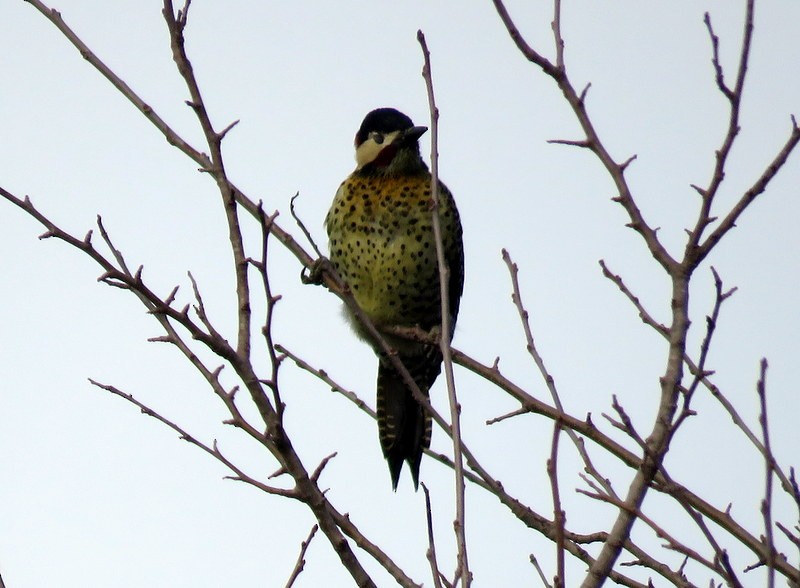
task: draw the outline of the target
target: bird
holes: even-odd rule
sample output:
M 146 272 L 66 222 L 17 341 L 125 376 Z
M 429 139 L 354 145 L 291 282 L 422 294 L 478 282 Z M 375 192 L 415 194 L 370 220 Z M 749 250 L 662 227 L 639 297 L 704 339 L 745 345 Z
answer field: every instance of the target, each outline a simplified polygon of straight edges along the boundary
M 414 124 L 408 116 L 393 108 L 379 108 L 367 113 L 354 139 L 356 168 L 340 185 L 325 220 L 331 263 L 348 287 L 357 304 L 379 331 L 387 327 L 418 327 L 429 332 L 441 324 L 440 280 L 432 222 L 432 176 L 420 153 L 419 139 L 429 129 Z M 378 357 L 376 410 L 380 445 L 389 468 L 393 490 L 396 492 L 404 460 L 408 464 L 416 491 L 419 484 L 419 471 L 423 451 L 431 445 L 432 418 L 417 401 L 390 360 L 370 338 L 365 329 L 345 307 L 346 314 L 357 335 L 371 344 Z M 444 255 L 449 272 L 448 295 L 451 337 L 455 328 L 464 281 L 464 260 L 461 222 L 452 193 L 443 183 L 438 182 L 439 215 Z M 385 334 L 384 339 L 403 363 L 425 397 L 441 371 L 442 357 L 440 347 Z

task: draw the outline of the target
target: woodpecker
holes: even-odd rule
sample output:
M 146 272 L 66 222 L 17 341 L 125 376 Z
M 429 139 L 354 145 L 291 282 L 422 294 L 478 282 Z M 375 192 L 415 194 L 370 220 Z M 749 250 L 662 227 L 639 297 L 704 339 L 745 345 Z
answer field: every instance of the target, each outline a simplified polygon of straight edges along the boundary
M 356 168 L 340 185 L 325 221 L 332 263 L 349 288 L 356 302 L 378 329 L 394 326 L 419 327 L 428 331 L 441 324 L 440 283 L 432 221 L 431 173 L 421 156 L 418 141 L 428 128 L 414 125 L 408 116 L 392 108 L 379 108 L 367 114 L 354 137 Z M 411 391 L 390 361 L 373 343 L 379 361 L 377 381 L 377 416 L 380 445 L 389 467 L 393 490 L 397 489 L 403 461 L 408 463 L 414 484 L 417 489 L 422 451 L 430 445 L 432 424 L 430 416 L 414 398 Z M 449 272 L 449 303 L 450 325 L 454 330 L 464 281 L 464 262 L 461 224 L 452 194 L 443 183 L 438 182 L 439 213 L 445 257 Z M 425 396 L 441 371 L 442 356 L 439 347 L 410 341 L 396 336 L 384 336 Z M 369 337 L 353 316 L 348 316 L 357 334 L 370 343 Z

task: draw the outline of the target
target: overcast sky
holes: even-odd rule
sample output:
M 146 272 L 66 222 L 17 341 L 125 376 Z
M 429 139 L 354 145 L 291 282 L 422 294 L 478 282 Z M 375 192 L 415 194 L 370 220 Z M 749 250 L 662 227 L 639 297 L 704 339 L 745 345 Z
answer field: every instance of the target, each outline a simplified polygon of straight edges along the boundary
M 322 222 L 339 183 L 353 168 L 352 138 L 366 111 L 394 105 L 422 125 L 429 121 L 416 29 L 427 35 L 440 111 L 440 175 L 455 195 L 464 225 L 467 279 L 454 345 L 489 365 L 498 355 L 504 373 L 544 400 L 549 396 L 527 355 L 500 250 L 506 247 L 520 267 L 521 286 L 538 344 L 570 413 L 602 423 L 614 393 L 644 432 L 651 428 L 667 347 L 598 269 L 601 257 L 631 287 L 659 322 L 669 322 L 669 282 L 627 223 L 608 177 L 588 152 L 547 143 L 548 139 L 580 139 L 577 124 L 553 83 L 519 55 L 489 2 L 262 2 L 194 0 L 187 35 L 189 51 L 215 125 L 241 120 L 224 143 L 228 170 L 235 183 L 291 227 L 288 199 L 299 190 L 298 210 L 319 244 L 326 244 Z M 283 586 L 313 520 L 305 508 L 225 479 L 222 467 L 122 400 L 91 387 L 89 377 L 131 392 L 209 443 L 213 438 L 254 472 L 273 472 L 277 465 L 220 422 L 226 415 L 200 378 L 174 349 L 145 341 L 161 332 L 134 297 L 96 282 L 100 268 L 61 242 L 36 240 L 44 229 L 11 204 L 0 203 L 0 572 L 9 588 L 65 587 Z M 235 310 L 227 231 L 215 184 L 174 148 L 28 3 L 7 0 L 0 11 L 0 186 L 32 201 L 64 229 L 83 236 L 100 213 L 116 244 L 162 294 L 181 283 L 182 302 L 189 302 L 188 269 L 200 283 L 212 318 L 231 336 Z M 715 86 L 703 10 L 711 12 L 728 78 L 732 80 L 741 37 L 743 1 L 657 3 L 564 1 L 567 67 L 577 88 L 589 82 L 588 109 L 610 152 L 619 160 L 638 154 L 627 175 L 645 216 L 676 256 L 699 205 L 691 184 L 707 184 L 728 121 L 727 103 Z M 784 466 L 796 465 L 800 444 L 798 275 L 800 156 L 796 155 L 696 274 L 693 288 L 691 346 L 695 354 L 714 298 L 710 264 L 737 293 L 725 304 L 709 362 L 716 382 L 757 430 L 755 385 L 760 357 L 769 358 L 768 390 L 774 451 Z M 394 495 L 378 444 L 375 424 L 316 380 L 286 364 L 282 373 L 289 431 L 308 467 L 337 450 L 323 477 L 330 499 L 416 579 L 431 584 L 425 558 L 423 497 L 404 479 Z M 755 37 L 738 141 L 716 209 L 722 214 L 752 184 L 788 137 L 791 113 L 800 116 L 800 3 L 783 0 L 757 6 Z M 89 46 L 186 139 L 199 146 L 202 139 L 171 57 L 160 1 L 57 0 L 56 8 Z M 722 509 L 729 503 L 751 533 L 760 534 L 763 463 L 713 399 L 701 389 L 695 406 L 699 414 L 679 434 L 667 464 L 673 475 Z M 300 285 L 297 261 L 276 247 L 271 261 L 276 292 L 284 295 L 275 324 L 277 340 L 374 404 L 375 357 L 349 332 L 334 297 L 319 288 Z M 463 370 L 455 370 L 467 440 L 509 489 L 545 516 L 553 511 L 545 468 L 551 422 L 528 414 L 487 428 L 484 421 L 517 408 L 514 402 Z M 471 488 L 467 526 L 476 586 L 539 585 L 527 556 L 534 552 L 552 578 L 553 547 L 511 517 L 493 498 Z M 605 528 L 614 513 L 577 494 L 580 465 L 564 442 L 562 480 L 569 527 L 582 533 Z M 421 476 L 434 495 L 439 555 L 445 569 L 452 569 L 451 474 L 427 459 Z M 299 586 L 346 586 L 351 582 L 321 535 L 310 547 Z M 508 7 L 531 44 L 552 56 L 551 4 L 518 0 Z M 621 490 L 631 474 L 601 460 Z M 434 404 L 447 413 L 443 380 L 432 389 Z M 446 436 L 435 430 L 432 448 L 447 452 Z M 381 587 L 391 580 L 363 555 Z M 778 502 L 786 524 L 797 522 L 784 502 Z M 573 566 L 567 585 L 577 584 L 582 566 Z M 256 248 L 257 232 L 250 228 L 247 243 Z M 674 565 L 675 555 L 657 552 Z

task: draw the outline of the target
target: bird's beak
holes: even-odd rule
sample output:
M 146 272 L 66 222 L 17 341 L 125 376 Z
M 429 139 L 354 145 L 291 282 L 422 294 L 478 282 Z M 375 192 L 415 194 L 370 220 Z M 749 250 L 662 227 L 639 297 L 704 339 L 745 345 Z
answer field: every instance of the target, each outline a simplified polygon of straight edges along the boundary
M 408 129 L 401 134 L 399 138 L 401 142 L 410 142 L 417 141 L 424 133 L 428 131 L 428 127 L 422 126 L 415 126 Z

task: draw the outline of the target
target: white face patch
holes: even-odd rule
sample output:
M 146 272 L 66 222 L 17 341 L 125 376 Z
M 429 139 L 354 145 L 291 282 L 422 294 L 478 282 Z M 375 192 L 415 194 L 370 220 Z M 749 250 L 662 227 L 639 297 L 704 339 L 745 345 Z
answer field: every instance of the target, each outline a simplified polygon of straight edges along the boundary
M 385 134 L 374 132 L 369 135 L 367 139 L 356 148 L 355 158 L 357 163 L 357 169 L 361 169 L 366 165 L 372 162 L 377 158 L 381 151 L 392 144 L 399 136 L 402 131 L 395 131 Z

